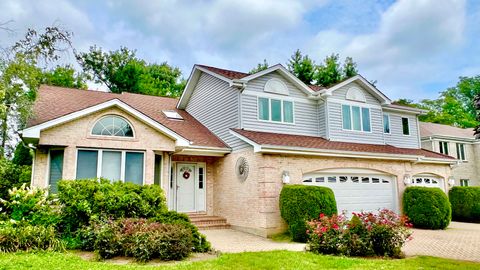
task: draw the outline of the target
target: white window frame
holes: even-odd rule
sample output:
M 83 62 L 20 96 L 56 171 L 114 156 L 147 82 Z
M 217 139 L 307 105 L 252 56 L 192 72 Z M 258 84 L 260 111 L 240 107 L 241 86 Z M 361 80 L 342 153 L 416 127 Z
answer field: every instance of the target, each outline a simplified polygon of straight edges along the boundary
M 392 130 L 391 132 L 391 121 L 390 114 L 386 113 L 383 113 L 382 117 L 383 129 L 384 134 L 391 134 Z M 387 117 L 388 121 L 388 132 L 385 132 L 385 117 Z M 403 134 L 403 129 L 402 132 Z
M 401 132 L 403 136 L 411 136 L 412 131 L 410 127 L 410 118 L 408 117 L 403 117 L 402 115 L 401 120 Z M 408 131 L 409 134 L 404 134 L 403 125 L 403 119 L 407 119 L 407 123 Z
M 465 145 L 464 143 L 456 143 L 456 149 L 457 159 L 462 161 L 463 162 L 467 161 L 467 156 L 466 152 Z M 463 158 L 460 154 L 462 153 L 458 150 L 460 150 L 461 147 L 463 150 Z M 469 180 L 467 179 L 466 179 L 464 180 Z
M 77 179 L 78 154 L 78 152 L 83 150 L 90 151 L 97 151 L 97 179 L 101 179 L 102 169 L 103 155 L 103 151 L 116 152 L 121 152 L 121 174 L 120 172 L 121 177 L 120 181 L 125 182 L 125 177 L 126 155 L 127 152 L 132 153 L 143 153 L 143 174 L 142 185 L 146 185 L 145 181 L 146 177 L 145 178 L 146 166 L 146 151 L 133 150 L 115 149 L 93 148 L 76 148 L 75 167 L 75 179 Z M 162 179 L 159 180 L 162 182 Z
M 450 155 L 449 142 L 445 141 L 439 141 L 439 153 L 446 155 Z M 447 150 L 445 154 L 445 149 Z
M 132 124 L 128 119 L 123 116 L 115 114 L 106 114 L 96 119 L 90 129 L 90 133 L 89 135 L 96 138 L 106 138 L 119 139 L 128 140 L 135 139 L 136 137 L 136 133 L 134 128 Z M 122 119 L 127 122 L 132 130 L 133 135 L 132 137 L 124 136 L 104 135 L 93 134 L 93 130 L 96 124 L 103 119 L 107 117 L 117 117 Z
M 363 106 L 347 104 L 341 104 L 341 110 L 342 126 L 342 130 L 344 131 L 348 131 L 366 133 L 371 133 L 373 132 L 372 121 L 371 108 Z M 360 122 L 361 130 L 355 130 L 353 127 L 353 114 L 352 107 L 355 107 L 359 107 L 360 111 Z M 344 120 L 343 113 L 343 106 L 349 106 L 350 114 L 350 121 L 351 129 L 345 129 L 343 123 L 343 118 Z M 363 128 L 363 116 L 362 109 L 368 109 L 369 113 L 370 131 L 364 131 Z
M 280 124 L 295 125 L 295 103 L 294 101 L 289 99 L 275 98 L 259 96 L 257 96 L 257 113 L 256 111 L 257 116 L 257 120 L 262 122 L 275 123 Z M 269 119 L 267 120 L 261 119 L 259 114 L 260 108 L 260 98 L 263 98 L 268 100 L 269 115 Z M 274 100 L 280 101 L 281 115 L 281 121 L 273 121 L 272 118 L 272 108 L 271 101 Z M 284 119 L 284 102 L 291 102 L 292 104 L 292 117 L 293 122 L 285 122 Z
M 470 182 L 469 184 L 470 180 L 468 179 L 460 179 L 460 186 L 465 187 L 466 187 L 470 186 Z M 468 185 L 463 184 L 465 183 Z

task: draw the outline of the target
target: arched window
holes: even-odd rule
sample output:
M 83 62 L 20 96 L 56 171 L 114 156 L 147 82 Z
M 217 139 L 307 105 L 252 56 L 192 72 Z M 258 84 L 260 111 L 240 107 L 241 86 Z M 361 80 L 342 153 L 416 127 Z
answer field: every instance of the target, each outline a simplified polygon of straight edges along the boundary
M 92 135 L 110 136 L 127 137 L 132 137 L 134 136 L 132 127 L 123 117 L 111 115 L 103 117 L 94 124 L 92 131 Z

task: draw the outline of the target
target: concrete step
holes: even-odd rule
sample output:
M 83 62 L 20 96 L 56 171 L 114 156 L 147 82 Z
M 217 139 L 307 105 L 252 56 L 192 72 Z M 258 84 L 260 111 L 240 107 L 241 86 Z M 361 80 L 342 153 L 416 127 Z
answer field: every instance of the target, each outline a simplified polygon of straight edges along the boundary
M 189 214 L 189 217 L 192 223 L 197 226 L 200 230 L 217 229 L 226 229 L 230 228 L 230 224 L 228 224 L 226 219 L 222 217 L 216 216 L 209 216 L 205 214 L 198 214 L 194 213 L 196 214 Z

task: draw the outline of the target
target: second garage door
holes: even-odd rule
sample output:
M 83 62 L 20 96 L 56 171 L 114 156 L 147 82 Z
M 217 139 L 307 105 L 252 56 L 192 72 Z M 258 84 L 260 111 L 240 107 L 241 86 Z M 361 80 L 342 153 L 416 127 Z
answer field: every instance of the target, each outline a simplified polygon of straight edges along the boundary
M 303 184 L 308 185 L 324 186 L 332 189 L 335 195 L 339 214 L 344 210 L 349 217 L 352 212 L 369 211 L 377 211 L 384 208 L 390 209 L 398 212 L 396 204 L 397 198 L 394 177 L 374 171 L 359 169 L 332 169 L 332 170 L 316 172 L 304 175 L 303 180 Z

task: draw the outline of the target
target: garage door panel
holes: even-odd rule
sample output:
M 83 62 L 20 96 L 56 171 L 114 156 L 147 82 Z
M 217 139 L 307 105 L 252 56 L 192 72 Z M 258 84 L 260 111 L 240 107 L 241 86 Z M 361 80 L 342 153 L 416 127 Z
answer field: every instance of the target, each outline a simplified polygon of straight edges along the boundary
M 348 217 L 353 212 L 368 211 L 376 211 L 380 209 L 385 208 L 396 210 L 395 205 L 396 197 L 393 178 L 387 175 L 375 175 L 335 174 L 320 174 L 314 175 L 310 175 L 304 178 L 304 184 L 327 187 L 333 190 L 337 202 L 337 206 L 339 213 L 345 210 Z

